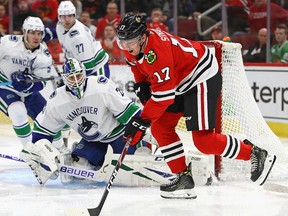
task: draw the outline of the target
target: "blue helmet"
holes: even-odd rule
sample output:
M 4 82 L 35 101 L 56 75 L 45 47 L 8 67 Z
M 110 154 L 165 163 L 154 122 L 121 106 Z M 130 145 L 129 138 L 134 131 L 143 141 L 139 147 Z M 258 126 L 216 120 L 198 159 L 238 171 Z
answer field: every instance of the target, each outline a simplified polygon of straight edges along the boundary
M 70 89 L 73 95 L 80 99 L 83 97 L 84 93 L 84 89 L 86 78 L 86 72 L 85 67 L 82 63 L 77 60 L 73 58 L 68 58 L 65 62 L 63 66 L 63 69 L 62 76 L 64 84 Z

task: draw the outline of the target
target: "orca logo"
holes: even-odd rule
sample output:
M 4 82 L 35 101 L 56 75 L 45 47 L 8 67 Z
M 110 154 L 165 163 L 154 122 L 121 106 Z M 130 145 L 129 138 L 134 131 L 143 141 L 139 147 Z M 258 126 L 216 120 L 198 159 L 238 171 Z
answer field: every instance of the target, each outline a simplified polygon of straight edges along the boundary
M 78 124 L 78 128 L 77 130 L 80 135 L 86 140 L 89 141 L 89 140 L 93 140 L 100 136 L 100 133 L 98 131 L 98 124 L 95 122 L 87 120 L 83 115 L 81 118 L 82 119 L 82 123 L 80 124 Z

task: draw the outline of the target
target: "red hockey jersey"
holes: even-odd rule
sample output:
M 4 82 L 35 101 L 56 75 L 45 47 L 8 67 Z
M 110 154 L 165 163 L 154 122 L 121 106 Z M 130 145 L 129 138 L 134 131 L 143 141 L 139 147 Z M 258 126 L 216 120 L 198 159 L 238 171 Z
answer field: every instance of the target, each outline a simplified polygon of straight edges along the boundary
M 147 81 L 151 83 L 152 98 L 145 104 L 141 117 L 148 120 L 153 121 L 159 118 L 164 113 L 168 106 L 174 102 L 175 95 L 179 95 L 183 94 L 198 84 L 214 76 L 218 71 L 218 66 L 216 58 L 206 46 L 200 42 L 192 41 L 169 34 L 160 30 L 150 29 L 150 34 L 147 39 L 144 51 L 144 55 L 141 59 L 137 60 L 137 57 L 132 55 L 127 51 L 124 52 L 127 62 L 131 67 L 136 82 Z

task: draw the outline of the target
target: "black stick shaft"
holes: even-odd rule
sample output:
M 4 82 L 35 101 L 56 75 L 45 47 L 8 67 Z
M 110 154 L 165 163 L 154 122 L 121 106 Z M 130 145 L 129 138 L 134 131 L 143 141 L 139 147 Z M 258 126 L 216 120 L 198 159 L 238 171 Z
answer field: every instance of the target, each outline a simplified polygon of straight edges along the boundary
M 18 80 L 19 82 L 32 83 L 44 81 L 56 80 L 60 78 L 56 77 L 55 77 L 51 76 L 53 77 L 43 78 L 33 79 L 29 80 L 31 79 L 23 80 L 20 79 Z
M 106 187 L 99 204 L 96 208 L 88 209 L 90 216 L 98 216 L 100 213 L 106 200 L 112 186 L 115 178 L 116 177 L 119 170 L 129 147 L 132 140 L 131 141 L 131 137 L 126 143 L 119 158 L 115 167 L 111 175 Z

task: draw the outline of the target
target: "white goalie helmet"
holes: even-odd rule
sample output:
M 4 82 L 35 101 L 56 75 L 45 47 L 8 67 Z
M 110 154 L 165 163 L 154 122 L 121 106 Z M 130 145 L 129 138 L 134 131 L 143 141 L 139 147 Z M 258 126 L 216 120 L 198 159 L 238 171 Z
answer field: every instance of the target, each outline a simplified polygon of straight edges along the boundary
M 62 76 L 64 84 L 70 89 L 73 95 L 80 99 L 83 97 L 84 93 L 84 88 L 86 80 L 86 72 L 85 67 L 82 63 L 77 60 L 73 58 L 68 58 L 65 62 L 63 66 L 63 69 Z
M 43 34 L 43 38 L 44 36 L 44 28 L 45 28 L 43 23 L 41 19 L 38 17 L 36 17 L 28 16 L 24 21 L 22 26 L 24 34 L 25 35 L 27 34 L 29 30 L 34 31 L 41 31 Z
M 76 9 L 72 2 L 70 1 L 61 1 L 58 7 L 58 18 L 60 21 L 60 16 L 65 15 L 75 15 L 76 17 Z

